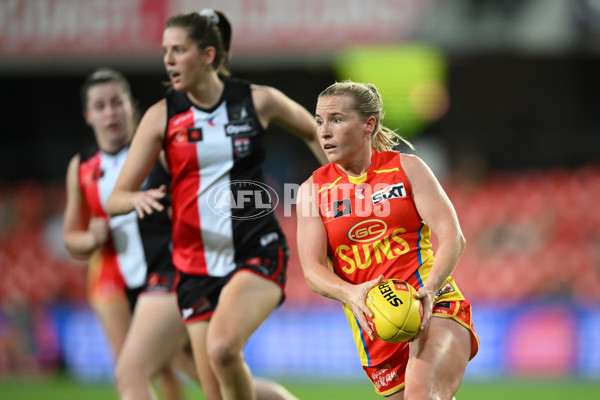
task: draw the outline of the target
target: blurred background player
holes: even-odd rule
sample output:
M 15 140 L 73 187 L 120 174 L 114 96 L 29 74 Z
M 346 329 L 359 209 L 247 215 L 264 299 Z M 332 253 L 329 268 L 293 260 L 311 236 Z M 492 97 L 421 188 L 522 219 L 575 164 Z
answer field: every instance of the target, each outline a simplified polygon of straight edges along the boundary
M 307 283 L 316 293 L 342 302 L 353 332 L 363 368 L 375 386 L 376 392 L 393 399 L 430 399 L 452 399 L 460 384 L 468 362 L 478 351 L 478 340 L 473 330 L 470 303 L 463 297 L 451 275 L 466 245 L 454 208 L 433 173 L 419 157 L 392 151 L 398 135 L 382 125 L 382 100 L 375 86 L 346 81 L 336 83 L 325 89 L 318 97 L 316 115 L 318 137 L 330 163 L 319 169 L 301 186 L 298 205 L 298 252 Z M 375 337 L 366 317 L 373 315 L 365 302 L 368 291 L 381 282 L 384 277 L 404 279 L 419 291 L 414 295 L 422 301 L 423 319 L 418 335 L 409 343 L 389 343 Z M 370 223 L 378 234 L 368 234 L 355 241 L 351 233 L 354 227 L 361 226 L 369 232 Z M 438 245 L 435 261 L 430 241 L 431 231 L 438 237 Z
M 176 14 L 168 20 L 163 33 L 164 64 L 173 88 L 164 99 L 152 106 L 143 117 L 122 171 L 107 205 L 110 214 L 119 215 L 135 210 L 139 213 L 148 214 L 165 209 L 159 202 L 166 194 L 164 189 L 137 191 L 164 146 L 172 182 L 173 259 L 179 273 L 178 300 L 191 340 L 197 367 L 206 396 L 210 399 L 256 399 L 250 371 L 243 358 L 243 348 L 252 334 L 283 300 L 288 250 L 284 236 L 273 213 L 257 218 L 252 218 L 258 211 L 253 203 L 214 212 L 210 195 L 221 186 L 236 191 L 236 181 L 264 182 L 262 137 L 270 123 L 274 123 L 300 136 L 319 158 L 325 159 L 315 137 L 315 121 L 304 108 L 274 88 L 255 85 L 219 75 L 220 68 L 227 59 L 218 25 L 220 18 L 216 13 L 191 13 Z M 273 392 L 283 389 L 273 386 Z
M 67 201 L 64 219 L 64 241 L 69 251 L 76 257 L 90 257 L 89 270 L 89 299 L 105 330 L 117 360 L 117 383 L 122 398 L 129 398 L 129 389 L 134 386 L 135 380 L 143 380 L 143 386 L 150 390 L 151 378 L 160 371 L 161 381 L 166 399 L 180 399 L 182 394 L 179 379 L 168 363 L 177 351 L 181 349 L 186 339 L 185 329 L 180 320 L 173 290 L 174 274 L 169 247 L 170 243 L 170 221 L 166 209 L 168 199 L 164 199 L 165 211 L 143 220 L 134 213 L 109 219 L 105 210 L 105 204 L 125 159 L 136 125 L 136 112 L 129 83 L 121 73 L 108 69 L 99 69 L 87 77 L 81 89 L 81 96 L 85 120 L 95 134 L 96 146 L 73 157 L 68 168 L 66 184 L 67 190 Z M 169 177 L 158 161 L 143 187 L 168 183 Z M 185 355 L 180 361 L 182 368 L 194 376 L 194 367 L 190 354 L 186 368 Z M 142 345 L 143 351 L 136 352 L 132 349 Z M 136 369 L 122 368 L 133 363 Z M 135 310 L 131 325 L 132 310 Z

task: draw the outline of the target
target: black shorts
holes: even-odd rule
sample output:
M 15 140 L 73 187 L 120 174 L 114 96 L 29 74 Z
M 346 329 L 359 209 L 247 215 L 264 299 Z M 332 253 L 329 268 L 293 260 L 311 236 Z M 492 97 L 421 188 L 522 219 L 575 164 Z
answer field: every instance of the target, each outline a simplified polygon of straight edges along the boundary
M 129 303 L 130 309 L 133 312 L 138 299 L 141 294 L 150 293 L 152 294 L 157 293 L 171 293 L 176 291 L 176 271 L 172 269 L 170 270 L 166 270 L 154 272 L 149 274 L 145 285 L 137 288 L 126 288 L 125 292 Z
M 217 277 L 187 274 L 177 270 L 177 281 L 176 286 L 178 302 L 181 314 L 185 323 L 210 319 L 216 308 L 221 291 L 234 274 L 242 270 L 248 270 L 274 282 L 283 289 L 285 285 L 287 266 L 289 255 L 288 247 L 278 247 L 262 250 L 261 253 L 237 262 L 236 268 L 229 275 L 222 277 Z M 282 294 L 281 304 L 285 298 Z
M 140 286 L 142 287 L 134 288 L 126 288 L 125 291 L 128 301 L 130 309 L 132 313 L 135 308 L 136 303 L 139 296 L 144 290 L 146 286 Z
M 176 291 L 176 272 L 174 268 L 173 269 L 157 271 L 149 273 L 143 293 L 167 293 Z

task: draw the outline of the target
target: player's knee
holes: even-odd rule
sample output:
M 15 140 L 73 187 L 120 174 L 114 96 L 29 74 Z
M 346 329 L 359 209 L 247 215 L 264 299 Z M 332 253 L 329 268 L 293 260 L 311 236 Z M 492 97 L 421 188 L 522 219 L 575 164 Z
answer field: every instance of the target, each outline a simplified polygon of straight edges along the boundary
M 117 362 L 114 372 L 117 389 L 122 398 L 134 385 L 135 378 L 133 376 L 131 369 L 127 368 L 121 363 Z
M 216 370 L 224 370 L 242 358 L 242 348 L 233 340 L 221 337 L 208 340 L 208 356 L 211 363 Z
M 443 391 L 437 390 L 433 387 L 426 385 L 420 385 L 417 387 L 409 388 L 405 388 L 404 395 L 404 400 L 444 400 L 453 399 L 452 395 L 447 394 Z
M 144 376 L 144 369 L 140 368 L 136 368 L 131 365 L 124 360 L 118 360 L 115 369 L 115 379 L 119 393 L 123 396 L 123 393 L 127 393 L 130 389 L 144 382 L 149 380 L 149 378 Z

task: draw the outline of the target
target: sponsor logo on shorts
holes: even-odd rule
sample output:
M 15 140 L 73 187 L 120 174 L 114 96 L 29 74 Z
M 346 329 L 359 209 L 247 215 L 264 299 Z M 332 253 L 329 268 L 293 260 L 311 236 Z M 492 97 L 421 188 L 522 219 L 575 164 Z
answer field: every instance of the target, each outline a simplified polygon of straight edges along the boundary
M 385 365 L 385 367 L 377 370 L 371 374 L 371 379 L 374 384 L 378 390 L 385 389 L 393 382 L 397 381 L 401 378 L 398 375 L 397 371 L 391 371 L 389 365 Z
M 450 302 L 446 301 L 442 302 L 439 302 L 435 304 L 434 308 L 439 309 L 439 308 L 450 309 Z
M 455 291 L 454 287 L 449 283 L 447 283 L 439 290 L 435 296 L 435 300 L 436 299 L 441 296 L 446 294 L 451 293 Z
M 194 311 L 194 309 L 192 308 L 185 308 L 183 309 L 182 310 L 182 316 L 184 320 L 186 320 L 193 315 Z
M 160 274 L 156 273 L 151 273 L 148 279 L 147 284 L 148 289 L 159 288 L 166 288 L 170 286 L 169 278 L 165 277 L 161 277 Z
M 187 320 L 194 316 L 202 315 L 202 314 L 210 309 L 211 305 L 210 301 L 205 298 L 201 298 L 191 307 L 187 308 L 183 308 L 181 312 L 184 320 Z

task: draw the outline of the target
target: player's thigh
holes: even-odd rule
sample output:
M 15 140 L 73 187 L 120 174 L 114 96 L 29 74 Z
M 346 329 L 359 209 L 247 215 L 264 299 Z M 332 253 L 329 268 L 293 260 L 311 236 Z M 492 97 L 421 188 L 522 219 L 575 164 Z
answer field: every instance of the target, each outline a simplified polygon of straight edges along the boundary
M 431 320 L 428 329 L 416 340 L 410 346 L 409 360 L 407 364 L 405 393 L 411 394 L 429 390 L 442 396 L 441 398 L 451 398 L 460 385 L 471 353 L 471 342 L 469 330 L 452 319 L 434 316 Z M 423 382 L 428 382 L 428 385 L 423 385 Z
M 219 398 L 220 394 L 219 385 L 210 365 L 210 364 L 207 352 L 207 336 L 209 324 L 209 320 L 200 320 L 186 324 L 187 331 L 189 335 L 192 347 L 192 350 L 197 371 L 204 393 L 207 398 Z
M 119 297 L 114 296 L 109 299 L 105 299 L 98 297 L 94 298 L 91 304 L 93 309 L 101 323 L 106 334 L 116 355 L 120 353 L 127 336 L 131 314 L 129 303 L 126 297 L 123 295 Z
M 223 289 L 219 298 L 219 302 L 211 320 L 209 330 L 209 338 L 212 340 L 216 338 L 233 341 L 239 340 L 244 343 L 275 309 L 281 300 L 282 290 L 276 283 L 247 270 L 241 270 L 233 276 Z
M 177 352 L 181 351 L 185 343 L 187 336 L 186 330 L 179 313 L 175 293 L 165 293 L 163 294 L 143 294 L 139 296 L 134 312 L 126 342 L 119 360 L 119 367 L 134 368 L 150 376 L 157 372 L 162 368 L 167 365 Z

